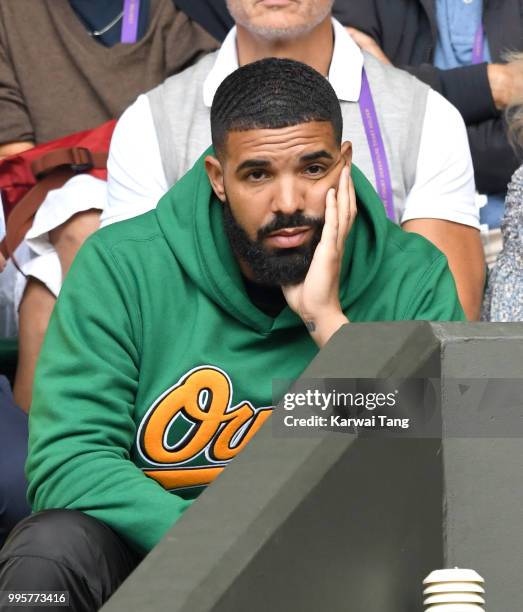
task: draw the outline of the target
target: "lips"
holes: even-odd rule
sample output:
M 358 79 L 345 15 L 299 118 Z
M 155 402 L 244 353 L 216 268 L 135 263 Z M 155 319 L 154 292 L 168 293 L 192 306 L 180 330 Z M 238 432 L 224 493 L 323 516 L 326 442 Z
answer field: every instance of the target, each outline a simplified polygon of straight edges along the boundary
M 261 4 L 269 8 L 280 7 L 284 7 L 293 3 L 296 0 L 258 0 L 257 4 Z
M 266 241 L 270 246 L 280 248 L 294 248 L 300 246 L 306 241 L 310 234 L 311 230 L 311 226 L 303 226 L 305 227 L 284 228 L 271 233 L 267 236 Z

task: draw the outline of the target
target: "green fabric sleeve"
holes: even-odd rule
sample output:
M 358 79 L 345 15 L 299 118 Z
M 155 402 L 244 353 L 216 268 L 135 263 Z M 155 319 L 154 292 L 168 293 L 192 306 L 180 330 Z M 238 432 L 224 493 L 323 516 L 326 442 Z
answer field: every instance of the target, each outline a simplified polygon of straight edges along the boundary
M 454 279 L 450 271 L 446 257 L 440 253 L 427 268 L 421 271 L 416 283 L 416 288 L 402 319 L 407 320 L 452 321 L 467 321 L 459 300 Z
M 78 509 L 106 523 L 138 550 L 145 553 L 155 546 L 191 502 L 170 493 L 145 475 L 131 460 L 130 453 L 136 430 L 133 414 L 139 375 L 141 327 L 137 301 L 112 255 L 95 234 L 81 249 L 65 282 L 51 320 L 37 369 L 30 418 L 29 454 L 26 469 L 29 482 L 28 498 L 35 511 L 53 508 Z

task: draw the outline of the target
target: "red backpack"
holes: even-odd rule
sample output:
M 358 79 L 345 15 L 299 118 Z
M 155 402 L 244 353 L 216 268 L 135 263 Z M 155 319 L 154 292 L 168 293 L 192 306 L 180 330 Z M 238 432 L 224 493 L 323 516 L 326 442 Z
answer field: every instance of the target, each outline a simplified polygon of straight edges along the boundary
M 106 166 L 110 142 L 116 121 L 112 120 L 93 129 L 75 133 L 62 138 L 39 145 L 22 153 L 7 157 L 0 161 L 0 190 L 6 223 L 6 235 L 0 243 L 0 251 L 7 260 L 12 255 L 32 225 L 34 216 L 50 190 L 62 187 L 70 178 L 79 173 L 87 173 L 100 179 L 107 180 Z

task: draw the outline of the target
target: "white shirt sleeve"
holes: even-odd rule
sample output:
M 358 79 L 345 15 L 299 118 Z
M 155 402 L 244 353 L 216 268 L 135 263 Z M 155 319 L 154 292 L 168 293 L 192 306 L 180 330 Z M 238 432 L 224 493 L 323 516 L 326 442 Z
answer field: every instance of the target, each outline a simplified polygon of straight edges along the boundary
M 101 227 L 115 222 L 134 217 L 155 208 L 159 200 L 169 189 L 163 168 L 160 151 L 148 98 L 141 94 L 137 99 L 123 114 L 117 123 L 111 141 L 108 162 L 108 201 L 101 217 Z
M 442 96 L 434 90 L 429 90 L 418 156 L 415 182 L 407 197 L 401 223 L 418 218 L 435 218 L 454 222 L 474 227 L 479 229 L 479 209 L 476 202 L 474 176 L 472 161 L 465 124 L 458 110 Z

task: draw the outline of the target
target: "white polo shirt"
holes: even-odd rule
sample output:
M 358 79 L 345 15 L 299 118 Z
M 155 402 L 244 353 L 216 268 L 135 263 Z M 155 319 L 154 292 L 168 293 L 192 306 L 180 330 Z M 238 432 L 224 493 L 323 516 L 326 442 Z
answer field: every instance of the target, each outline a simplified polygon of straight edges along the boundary
M 465 125 L 459 111 L 434 90 L 429 90 L 417 161 L 415 181 L 406 199 L 400 217 L 402 222 L 418 218 L 433 218 L 451 221 L 479 228 L 479 211 L 476 204 L 473 168 Z M 170 187 L 165 176 L 148 97 L 142 94 L 124 113 L 118 122 L 112 140 L 108 163 L 109 177 L 107 205 L 102 215 L 102 226 L 150 211 Z M 341 101 L 357 102 L 360 96 L 363 59 L 361 51 L 340 23 L 333 19 L 334 37 L 334 48 L 328 79 Z M 210 109 L 215 92 L 226 77 L 239 67 L 236 40 L 236 27 L 227 36 L 203 85 L 202 92 L 204 104 Z M 375 185 L 375 176 L 367 176 L 369 180 Z

